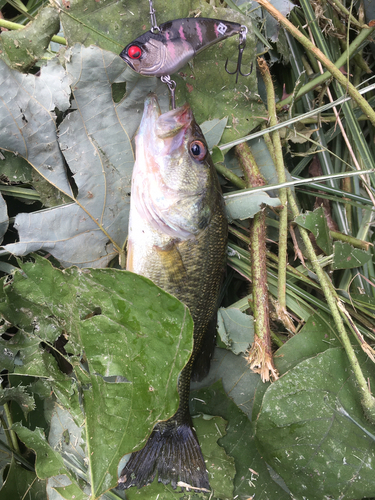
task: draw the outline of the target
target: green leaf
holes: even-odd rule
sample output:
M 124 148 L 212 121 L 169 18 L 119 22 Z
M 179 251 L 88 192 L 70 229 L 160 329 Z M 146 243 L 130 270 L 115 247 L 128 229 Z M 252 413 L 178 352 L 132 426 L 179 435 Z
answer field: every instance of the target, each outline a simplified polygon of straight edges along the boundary
M 348 243 L 339 241 L 335 241 L 333 248 L 333 269 L 350 269 L 359 267 L 370 261 L 371 257 L 371 253 L 354 247 Z
M 249 77 L 241 77 L 237 85 L 234 76 L 226 73 L 224 67 L 227 57 L 235 64 L 238 53 L 238 37 L 233 37 L 220 44 L 207 49 L 196 57 L 177 74 L 172 77 L 177 82 L 176 97 L 178 106 L 187 101 L 191 104 L 197 123 L 202 123 L 207 120 L 229 118 L 229 123 L 223 134 L 224 142 L 246 135 L 263 120 L 264 108 L 257 95 L 252 89 L 256 89 L 256 74 L 254 70 Z M 121 4 L 108 1 L 88 4 L 83 0 L 76 0 L 61 10 L 60 16 L 65 35 L 70 46 L 83 40 L 86 46 L 93 44 L 118 54 L 129 43 L 145 31 L 150 30 L 149 4 L 133 0 L 126 2 L 126 9 Z M 220 18 L 246 25 L 249 30 L 243 61 L 246 72 L 250 71 L 251 61 L 255 56 L 256 48 L 250 19 L 242 14 L 228 9 L 214 7 L 196 0 L 179 0 L 172 2 L 168 0 L 159 0 L 155 7 L 158 24 L 174 19 L 191 16 L 193 12 L 198 11 L 202 17 Z
M 59 17 L 58 12 L 53 7 L 46 7 L 40 11 L 35 20 L 26 27 L 21 30 L 2 32 L 0 39 L 0 57 L 8 63 L 11 67 L 20 71 L 26 71 L 32 67 L 44 54 L 48 46 L 53 35 L 57 34 L 60 28 Z
M 6 150 L 16 152 L 36 168 L 40 170 L 41 175 L 66 194 L 70 196 L 71 192 L 67 178 L 62 155 L 57 144 L 56 135 L 55 117 L 53 111 L 56 107 L 63 111 L 68 110 L 70 92 L 68 78 L 64 69 L 55 61 L 51 61 L 42 68 L 40 76 L 36 77 L 31 74 L 26 75 L 10 69 L 4 62 L 0 60 L 0 87 L 3 98 L 0 103 L 0 147 Z M 42 140 L 45 148 L 39 147 Z
M 33 431 L 23 426 L 19 423 L 15 423 L 12 428 L 12 429 L 16 431 L 18 436 L 22 442 L 24 442 L 27 446 L 35 451 L 37 458 L 35 468 L 38 478 L 43 480 L 55 475 L 66 472 L 63 460 L 60 454 L 52 449 L 49 445 L 42 429 L 37 428 Z
M 71 412 L 76 424 L 80 425 L 78 394 L 82 397 L 87 446 L 86 452 L 91 475 L 92 495 L 96 498 L 117 484 L 117 464 L 122 456 L 142 446 L 156 421 L 167 419 L 176 411 L 178 404 L 177 381 L 180 372 L 191 354 L 193 323 L 187 308 L 175 298 L 160 289 L 147 279 L 129 272 L 110 269 L 89 269 L 82 271 L 74 267 L 63 271 L 53 268 L 48 260 L 38 257 L 35 262 L 22 264 L 23 273 L 15 273 L 13 282 L 4 287 L 6 300 L 0 303 L 0 311 L 9 322 L 23 328 L 12 339 L 13 349 L 18 349 L 23 365 L 18 368 L 19 372 L 48 378 L 57 397 Z M 63 355 L 71 364 L 75 375 L 73 379 L 60 372 L 53 354 L 55 341 L 63 332 L 68 341 L 63 348 L 72 356 Z M 112 383 L 102 378 L 114 375 L 124 377 L 128 381 Z M 83 350 L 87 360 L 88 370 L 80 362 Z M 41 346 L 44 341 L 50 349 L 44 350 Z M 60 473 L 54 466 L 52 476 Z M 14 303 L 19 304 L 19 308 L 13 308 Z
M 237 355 L 246 351 L 254 340 L 254 322 L 253 317 L 246 314 L 240 310 L 235 308 L 220 308 L 218 312 L 218 332 L 222 341 L 233 353 Z
M 2 176 L 2 180 L 8 184 L 17 183 L 28 183 L 32 181 L 32 169 L 29 163 L 19 156 L 3 150 L 0 154 L 0 171 Z
M 211 363 L 211 368 L 208 376 L 198 383 L 192 383 L 192 389 L 206 388 L 221 380 L 226 393 L 245 414 L 251 416 L 254 394 L 260 378 L 259 374 L 257 374 L 251 371 L 245 357 L 236 355 L 226 349 L 216 348 Z
M 329 233 L 329 229 L 327 223 L 326 217 L 322 206 L 312 212 L 308 212 L 300 215 L 295 218 L 295 222 L 302 227 L 312 232 L 316 240 L 316 243 L 326 255 L 332 254 L 332 244 Z
M 259 449 L 265 459 L 285 481 L 295 497 L 316 500 L 329 497 L 347 499 L 375 496 L 375 478 L 372 465 L 375 459 L 375 430 L 364 417 L 361 406 L 360 397 L 350 365 L 344 350 L 340 348 L 332 348 L 314 357 L 301 362 L 269 387 L 263 398 L 261 411 L 257 421 L 256 434 Z M 373 364 L 363 353 L 357 353 L 362 369 L 372 388 L 375 383 Z
M 87 465 L 85 462 L 85 443 L 83 439 L 84 428 L 77 425 L 72 416 L 68 411 L 57 404 L 55 404 L 52 414 L 51 423 L 48 441 L 51 447 L 62 455 L 66 467 L 75 471 L 77 476 L 88 482 L 88 476 Z M 62 497 L 69 500 L 85 500 L 89 497 L 79 487 L 76 483 L 72 482 L 66 475 L 51 476 L 47 481 L 47 492 L 50 496 L 51 500 L 60 500 Z M 85 489 L 89 491 L 89 483 Z
M 229 499 L 254 497 L 260 500 L 282 500 L 290 498 L 271 478 L 266 464 L 256 448 L 254 441 L 254 435 L 253 425 L 247 417 L 225 393 L 220 380 L 211 387 L 194 391 L 191 400 L 192 404 L 191 409 L 192 413 L 197 412 L 203 412 L 221 416 L 228 421 L 225 435 L 220 439 L 219 443 L 225 450 L 228 455 L 234 457 L 236 472 L 234 479 L 234 494 Z
M 31 500 L 45 500 L 45 481 L 38 478 L 34 472 L 28 470 L 20 465 L 12 457 L 11 465 L 4 483 L 0 491 L 0 496 L 2 500 L 14 499 L 15 500 L 27 498 Z
M 16 401 L 24 413 L 25 416 L 31 411 L 35 409 L 35 401 L 33 396 L 28 393 L 25 386 L 19 386 L 17 387 L 12 387 L 0 388 L 0 406 L 4 405 L 4 403 L 11 401 Z
M 224 160 L 224 155 L 222 151 L 216 146 L 214 146 L 212 152 L 211 157 L 214 164 L 225 161 Z
M 90 500 L 89 489 L 87 485 L 87 492 L 82 491 L 76 483 L 72 483 L 66 475 L 61 475 L 47 479 L 47 485 L 46 492 L 48 496 L 48 500 L 60 500 L 64 499 L 69 500 Z
M 66 4 L 62 3 L 60 12 L 60 16 L 64 34 L 69 46 L 84 42 L 85 46 L 95 45 L 101 48 L 118 54 L 129 43 L 143 32 L 150 29 L 149 3 L 141 3 L 136 0 L 127 0 L 126 4 L 107 0 L 100 3 L 94 2 L 89 3 L 85 0 L 76 0 Z M 193 8 L 193 2 L 189 0 L 182 2 L 171 2 L 167 0 L 158 0 L 157 9 L 157 16 L 158 24 L 172 19 L 186 17 Z
M 287 341 L 283 346 L 278 349 L 274 355 L 275 364 L 278 371 L 282 375 L 302 361 L 306 359 L 311 358 L 328 349 L 334 347 L 340 347 L 340 342 L 338 338 L 330 316 L 321 311 L 310 316 L 301 330 Z

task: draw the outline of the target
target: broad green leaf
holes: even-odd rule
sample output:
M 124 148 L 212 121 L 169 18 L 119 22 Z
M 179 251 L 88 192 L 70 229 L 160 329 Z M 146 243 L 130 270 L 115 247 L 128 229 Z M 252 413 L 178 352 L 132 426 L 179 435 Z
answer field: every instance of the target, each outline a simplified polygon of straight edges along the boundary
M 131 175 L 134 159 L 131 141 L 140 121 L 144 97 L 151 90 L 158 90 L 162 106 L 167 100 L 166 89 L 154 79 L 144 79 L 136 84 L 125 64 L 118 56 L 95 47 L 86 48 L 78 45 L 66 52 L 67 72 L 54 61 L 41 70 L 41 77 L 25 76 L 11 71 L 4 65 L 2 76 L 6 104 L 0 112 L 4 111 L 4 118 L 0 125 L 4 125 L 4 132 L 0 136 L 0 147 L 13 151 L 18 151 L 46 180 L 74 202 L 70 204 L 29 214 L 18 214 L 14 225 L 19 233 L 19 242 L 5 246 L 8 251 L 19 256 L 42 249 L 51 253 L 65 266 L 75 264 L 84 267 L 105 267 L 123 248 L 127 232 Z M 58 145 L 56 132 L 55 117 L 51 111 L 56 107 L 65 112 L 69 104 L 69 96 L 71 91 L 74 98 L 72 109 L 60 126 Z M 127 88 L 126 98 L 116 104 L 113 99 L 111 86 L 115 81 L 126 82 Z M 66 159 L 73 176 L 78 193 L 74 194 L 69 182 L 64 162 Z M 12 91 L 14 78 L 18 84 L 16 95 Z M 35 97 L 30 98 L 35 86 Z M 48 142 L 48 148 L 39 146 Z
M 256 498 L 260 500 L 285 500 L 289 497 L 271 478 L 266 464 L 256 448 L 254 441 L 254 432 L 253 425 L 246 416 L 225 393 L 220 380 L 211 387 L 192 392 L 191 407 L 192 412 L 207 413 L 218 415 L 228 421 L 225 435 L 219 440 L 219 444 L 223 447 L 228 455 L 234 458 L 236 470 L 234 481 L 234 495 L 229 499 L 238 498 Z
M 371 253 L 354 247 L 348 243 L 339 241 L 336 241 L 333 246 L 333 269 L 350 269 L 362 266 L 366 263 L 371 259 Z
M 233 496 L 233 479 L 236 473 L 233 457 L 227 455 L 223 447 L 218 445 L 218 440 L 222 441 L 223 436 L 225 436 L 227 423 L 221 417 L 212 417 L 204 414 L 193 417 L 193 424 L 197 434 L 206 463 L 211 488 L 211 492 L 198 494 L 193 491 L 183 493 L 180 489 L 173 490 L 169 485 L 163 485 L 156 480 L 150 485 L 140 489 L 132 488 L 126 491 L 126 498 L 129 500 L 137 499 L 142 500 L 147 500 L 151 498 L 161 498 L 164 500 L 174 500 L 179 499 L 194 500 L 197 498 L 208 500 L 232 500 Z
M 218 312 L 218 333 L 221 339 L 232 352 L 237 355 L 246 351 L 253 341 L 254 335 L 254 322 L 253 317 L 246 314 L 240 310 L 235 308 L 220 308 Z
M 306 359 L 311 358 L 328 349 L 334 347 L 339 347 L 340 343 L 334 326 L 330 317 L 325 313 L 321 311 L 310 316 L 301 330 L 287 341 L 282 347 L 278 349 L 274 355 L 274 360 L 278 371 L 282 375 L 302 361 Z
M 256 161 L 258 167 L 262 175 L 268 184 L 277 184 L 279 183 L 277 171 L 271 155 L 265 141 L 263 137 L 259 137 L 249 141 L 249 146 L 254 157 Z M 287 181 L 293 181 L 292 177 L 285 167 L 285 175 Z
M 255 214 L 259 212 L 264 206 L 268 206 L 277 207 L 281 205 L 279 198 L 271 198 L 267 192 L 262 192 L 252 193 L 248 191 L 238 192 L 228 194 L 224 196 L 227 216 L 230 222 L 236 219 L 243 220 L 249 218 L 253 218 Z
M 0 57 L 15 69 L 22 71 L 26 71 L 32 67 L 44 54 L 48 46 L 53 35 L 57 34 L 60 28 L 58 12 L 53 7 L 47 7 L 39 11 L 35 20 L 26 27 L 21 30 L 9 31 L 2 32 L 0 38 Z
M 55 404 L 52 414 L 49 436 L 48 441 L 51 447 L 62 455 L 66 467 L 76 472 L 77 476 L 88 482 L 88 474 L 87 465 L 85 462 L 85 444 L 82 435 L 84 432 L 84 427 L 77 426 L 71 414 L 64 408 Z M 61 498 L 72 500 L 86 500 L 90 489 L 88 483 L 85 489 L 86 493 L 83 492 L 76 483 L 72 482 L 66 475 L 51 476 L 47 481 L 47 492 L 52 500 L 61 500 Z
M 326 255 L 332 254 L 332 244 L 329 233 L 329 229 L 327 223 L 326 217 L 322 206 L 312 212 L 308 212 L 300 215 L 295 218 L 295 222 L 302 227 L 312 232 L 316 240 L 316 243 Z
M 1 500 L 16 500 L 20 499 L 41 500 L 46 500 L 45 491 L 45 481 L 39 479 L 33 471 L 28 470 L 17 463 L 13 458 L 5 481 L 0 491 L 0 496 Z
M 94 45 L 117 54 L 121 52 L 124 47 L 138 36 L 151 28 L 148 2 L 140 2 L 136 0 L 130 0 L 115 2 L 108 0 L 87 3 L 87 0 L 70 0 L 69 4 L 60 0 L 54 0 L 54 4 L 61 8 L 60 17 L 64 33 L 69 45 L 72 46 L 76 43 L 84 43 L 86 47 Z M 161 23 L 169 20 L 188 16 L 190 11 L 194 9 L 192 0 L 171 2 L 167 0 L 159 0 L 156 6 L 157 12 L 157 22 Z
M 48 496 L 48 500 L 60 500 L 64 499 L 69 500 L 90 500 L 89 487 L 88 485 L 86 489 L 86 492 L 82 491 L 80 487 L 75 483 L 72 483 L 70 479 L 65 475 L 59 475 L 48 479 L 47 482 L 46 492 Z
M 372 465 L 375 459 L 375 428 L 366 420 L 362 411 L 360 397 L 353 373 L 344 350 L 340 348 L 331 348 L 313 358 L 303 361 L 270 386 L 264 396 L 256 428 L 256 437 L 259 449 L 265 459 L 285 481 L 295 497 L 316 500 L 328 497 L 346 499 L 369 497 L 375 496 L 375 478 Z M 365 377 L 371 386 L 375 384 L 374 365 L 363 353 L 357 353 Z
M 78 392 L 83 396 L 83 412 L 87 445 L 86 453 L 91 474 L 92 496 L 96 498 L 117 484 L 117 464 L 123 455 L 141 447 L 156 421 L 166 419 L 176 411 L 178 403 L 177 384 L 178 375 L 191 354 L 193 324 L 187 307 L 143 277 L 124 271 L 105 269 L 87 269 L 83 271 L 73 267 L 63 271 L 53 268 L 47 260 L 39 257 L 35 261 L 22 264 L 23 274 L 17 272 L 12 283 L 4 287 L 6 299 L 0 303 L 0 310 L 6 320 L 23 328 L 12 339 L 12 348 L 19 350 L 23 364 L 18 371 L 33 376 L 47 377 L 58 399 L 71 413 L 77 425 L 81 425 L 75 414 L 79 413 Z M 63 333 L 68 341 L 64 348 L 71 356 L 65 356 L 75 372 L 74 380 L 60 372 L 53 354 L 54 341 Z M 102 378 L 114 375 L 126 378 L 127 382 L 112 383 Z M 79 363 L 83 351 L 87 360 L 88 370 Z M 50 347 L 43 351 L 43 341 Z M 12 306 L 19 303 L 19 309 Z
M 238 55 L 238 37 L 233 37 L 204 51 L 196 57 L 177 74 L 172 77 L 177 82 L 176 97 L 178 106 L 188 101 L 191 105 L 198 123 L 202 123 L 207 120 L 228 118 L 228 126 L 223 135 L 224 142 L 246 135 L 264 119 L 264 107 L 256 94 L 252 89 L 256 89 L 256 74 L 254 70 L 250 77 L 241 77 L 237 85 L 235 81 L 235 76 L 227 74 L 224 68 L 227 57 L 234 66 Z M 114 3 L 108 0 L 98 4 L 93 2 L 88 6 L 84 0 L 70 0 L 68 9 L 61 0 L 55 0 L 62 7 L 60 16 L 65 35 L 70 45 L 83 40 L 86 46 L 94 43 L 102 48 L 119 54 L 124 47 L 138 36 L 151 28 L 148 2 L 139 3 L 135 0 Z M 177 0 L 173 2 L 166 0 L 159 0 L 155 7 L 157 20 L 159 24 L 173 19 L 187 17 L 199 12 L 200 17 L 220 18 L 246 25 L 249 30 L 243 61 L 243 72 L 249 72 L 251 68 L 251 61 L 255 56 L 255 41 L 250 19 L 242 14 L 228 9 L 214 7 L 198 0 Z
M 73 464 L 80 467 L 83 473 L 87 473 L 87 466 L 85 463 L 85 454 L 84 450 L 85 446 L 84 438 L 84 427 L 79 427 L 75 422 L 72 416 L 68 410 L 55 403 L 52 415 L 48 440 L 49 445 L 56 451 L 60 452 L 66 460 L 65 463 Z
M 15 423 L 13 427 L 21 441 L 25 443 L 27 446 L 35 451 L 37 458 L 35 466 L 36 473 L 39 479 L 45 480 L 49 477 L 63 473 L 66 471 L 63 460 L 60 454 L 52 449 L 49 445 L 41 428 L 37 428 L 33 431 L 23 426 L 19 423 Z

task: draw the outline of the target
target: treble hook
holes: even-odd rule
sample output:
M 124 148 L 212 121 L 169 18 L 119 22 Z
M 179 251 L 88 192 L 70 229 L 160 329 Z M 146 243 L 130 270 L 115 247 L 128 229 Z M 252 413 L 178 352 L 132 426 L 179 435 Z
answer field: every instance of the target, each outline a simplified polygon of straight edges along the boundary
M 239 34 L 239 43 L 238 48 L 239 50 L 236 70 L 232 72 L 228 71 L 227 67 L 228 63 L 228 59 L 226 60 L 225 67 L 225 71 L 229 74 L 236 74 L 236 82 L 237 84 L 238 80 L 239 75 L 245 76 L 245 77 L 250 75 L 252 71 L 253 67 L 253 64 L 251 64 L 251 68 L 249 73 L 244 74 L 241 70 L 241 67 L 243 52 L 245 48 L 246 44 L 246 35 L 248 31 L 246 26 L 241 26 L 241 30 Z

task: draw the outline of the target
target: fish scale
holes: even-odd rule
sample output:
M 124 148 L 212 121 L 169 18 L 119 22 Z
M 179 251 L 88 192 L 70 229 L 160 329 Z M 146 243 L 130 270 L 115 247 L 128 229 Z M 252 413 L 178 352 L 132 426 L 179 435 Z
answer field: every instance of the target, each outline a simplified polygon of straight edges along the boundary
M 189 413 L 189 397 L 191 374 L 196 379 L 202 379 L 208 372 L 210 359 L 214 348 L 218 299 L 225 263 L 227 239 L 227 222 L 220 185 L 202 133 L 195 121 L 190 108 L 187 104 L 162 115 L 155 95 L 151 94 L 146 98 L 144 111 L 136 142 L 136 161 L 133 172 L 129 226 L 127 269 L 148 278 L 188 306 L 194 322 L 194 345 L 192 355 L 180 374 L 178 382 L 179 404 L 178 410 L 170 419 L 157 423 L 144 448 L 132 454 L 120 476 L 118 488 L 124 489 L 134 486 L 141 487 L 151 482 L 158 473 L 158 481 L 176 488 L 178 480 L 197 488 L 210 488 L 205 464 Z

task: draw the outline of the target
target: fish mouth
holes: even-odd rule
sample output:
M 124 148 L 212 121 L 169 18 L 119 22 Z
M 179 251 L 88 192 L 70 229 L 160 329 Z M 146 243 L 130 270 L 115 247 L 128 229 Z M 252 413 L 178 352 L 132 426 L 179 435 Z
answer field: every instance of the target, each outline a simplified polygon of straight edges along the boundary
M 152 129 L 154 135 L 159 139 L 165 139 L 175 137 L 182 129 L 186 130 L 190 125 L 193 119 L 193 115 L 190 107 L 187 103 L 182 106 L 162 114 L 160 108 L 157 97 L 154 93 L 150 93 L 146 98 L 144 105 L 144 111 L 139 131 L 139 133 L 144 133 L 148 130 L 149 135 Z

